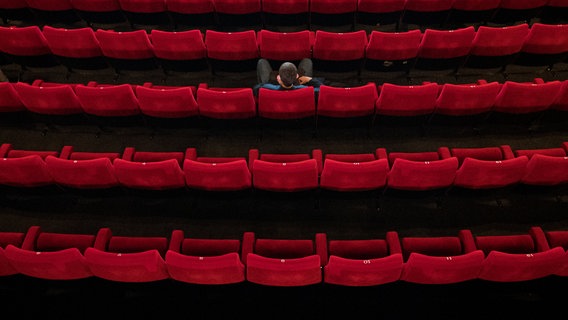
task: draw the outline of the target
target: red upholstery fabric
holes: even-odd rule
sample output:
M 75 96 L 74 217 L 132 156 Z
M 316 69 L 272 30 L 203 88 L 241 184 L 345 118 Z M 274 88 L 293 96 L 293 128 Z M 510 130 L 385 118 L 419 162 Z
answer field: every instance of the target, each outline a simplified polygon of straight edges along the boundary
M 154 53 L 157 58 L 169 60 L 194 60 L 206 58 L 206 48 L 202 31 L 196 29 L 183 31 L 172 32 L 153 29 L 150 34 L 151 43 L 153 44 Z
M 191 188 L 213 191 L 233 191 L 247 189 L 251 188 L 252 184 L 252 177 L 247 163 L 245 159 L 219 163 L 213 162 L 203 162 L 190 160 L 186 159 L 183 166 L 183 170 L 185 175 L 186 185 Z
M 0 112 L 16 112 L 25 111 L 27 107 L 25 107 L 13 86 L 13 84 L 9 82 L 0 82 Z
M 257 116 L 256 103 L 252 89 L 253 88 L 241 88 L 237 90 L 213 90 L 205 88 L 199 88 L 197 91 L 197 103 L 199 108 L 199 112 L 201 116 L 218 119 L 245 119 Z
M 315 34 L 314 31 L 305 30 L 294 32 L 279 32 L 262 29 L 257 32 L 257 40 L 260 52 L 260 57 L 271 60 L 280 61 L 298 61 L 304 58 L 311 58 Z M 285 4 L 284 8 L 288 8 L 289 6 Z
M 6 257 L 5 252 L 5 248 L 9 245 L 15 246 L 16 248 L 20 248 L 24 241 L 25 233 L 23 232 L 0 232 L 0 276 L 4 276 L 13 275 L 19 272 L 14 268 Z
M 474 26 L 464 28 L 461 28 L 453 30 L 446 30 L 426 29 L 423 34 L 419 48 L 418 57 L 422 58 L 439 59 L 443 59 L 468 56 L 476 32 Z M 428 3 L 429 8 L 433 8 L 431 2 Z
M 98 29 L 94 32 L 96 37 L 99 42 L 103 55 L 109 58 L 134 60 L 135 59 L 149 59 L 155 57 L 154 53 L 153 46 L 146 31 L 144 30 L 127 31 L 121 32 L 110 30 Z
M 492 83 L 479 84 L 459 85 L 447 83 L 443 84 L 440 92 L 437 98 L 436 103 L 435 113 L 452 116 L 462 116 L 486 113 L 492 110 L 497 96 L 501 89 L 501 85 L 497 82 L 490 82 Z
M 150 250 L 142 252 L 132 253 L 116 253 L 106 252 L 93 248 L 88 248 L 84 254 L 90 269 L 95 276 L 112 281 L 125 282 L 146 282 L 163 280 L 169 278 L 166 265 L 163 259 L 160 255 L 157 250 Z
M 345 117 L 353 117 L 368 116 L 374 114 L 374 106 L 378 96 L 376 85 L 371 82 L 362 86 L 354 87 L 333 87 L 325 85 L 320 86 L 319 94 L 317 104 L 317 116 L 323 116 L 340 118 Z
M 528 161 L 527 157 L 522 156 L 514 159 L 493 161 L 485 160 L 480 160 L 472 158 L 465 158 L 463 162 L 457 171 L 455 176 L 454 185 L 460 187 L 473 189 L 496 188 L 509 186 L 520 182 L 524 175 Z
M 97 116 L 104 117 L 134 116 L 140 114 L 139 104 L 131 84 L 107 85 L 101 85 L 89 86 L 80 84 L 75 87 L 75 91 L 78 98 L 85 113 Z
M 438 94 L 438 85 L 434 83 L 430 83 L 426 84 L 409 86 L 386 83 L 380 86 L 378 98 L 375 105 L 375 111 L 377 115 L 400 116 L 414 116 L 427 115 L 434 112 L 436 105 L 436 101 Z
M 258 99 L 258 113 L 260 117 L 271 119 L 298 119 L 316 116 L 316 100 L 313 86 L 306 88 L 295 90 L 272 90 L 264 88 L 259 88 Z
M 385 187 L 389 168 L 387 159 L 382 159 L 366 162 L 348 162 L 338 161 L 330 159 L 325 159 L 320 179 L 320 188 L 346 192 L 353 191 L 364 191 L 377 189 Z
M 262 6 L 262 11 L 264 12 L 278 14 L 293 14 L 306 13 L 310 11 L 309 6 L 311 1 L 307 0 L 296 0 L 292 1 L 286 0 L 261 0 Z
M 35 113 L 51 115 L 66 115 L 81 114 L 84 112 L 81 104 L 72 87 L 66 84 L 59 84 L 51 86 L 37 85 L 31 85 L 23 82 L 14 83 L 14 87 L 26 109 Z
M 458 166 L 457 158 L 453 157 L 447 159 L 431 161 L 413 161 L 400 158 L 396 159 L 388 174 L 387 181 L 387 186 L 390 188 L 404 190 L 430 190 L 449 187 L 453 184 Z
M 427 284 L 446 284 L 462 282 L 477 279 L 484 257 L 483 251 L 478 250 L 469 253 L 452 256 L 432 256 L 413 252 L 405 263 L 403 271 L 401 276 L 401 280 L 409 282 Z
M 2 158 L 0 161 L 0 184 L 17 187 L 37 187 L 49 185 L 54 183 L 53 179 L 49 173 L 47 166 L 43 159 L 38 155 L 31 155 L 17 158 Z
M 56 28 L 47 25 L 43 27 L 42 32 L 53 54 L 63 57 L 74 58 L 87 58 L 102 57 L 103 54 L 99 43 L 92 28 L 88 27 L 72 29 L 62 28 Z
M 115 174 L 121 185 L 132 188 L 148 189 L 153 190 L 160 190 L 180 188 L 185 187 L 185 179 L 183 171 L 180 167 L 178 162 L 174 159 L 165 160 L 156 162 L 133 162 L 120 159 L 116 159 L 114 162 Z
M 477 56 L 486 56 L 490 57 L 511 55 L 521 51 L 525 39 L 529 32 L 529 27 L 526 23 L 513 26 L 498 27 L 480 26 L 475 33 L 475 38 L 473 39 L 470 54 Z
M 539 83 L 535 81 L 534 83 L 522 83 L 505 81 L 496 99 L 493 110 L 499 112 L 519 114 L 517 113 L 527 113 L 543 111 L 551 107 L 559 93 L 562 85 L 560 81 L 551 81 L 544 83 Z
M 409 60 L 417 57 L 421 40 L 423 35 L 420 30 L 413 30 L 402 32 L 384 32 L 373 30 L 370 34 L 368 42 L 365 49 L 366 59 L 391 61 L 394 60 Z
M 568 52 L 568 25 L 564 24 L 553 24 L 535 23 L 531 25 L 530 30 L 523 44 L 521 52 L 524 52 L 534 54 L 556 54 Z
M 341 33 L 318 30 L 315 33 L 312 57 L 315 59 L 331 61 L 348 61 L 362 59 L 365 57 L 365 50 L 368 40 L 366 32 L 363 30 Z M 328 6 L 328 10 L 334 11 L 338 8 L 334 6 Z M 311 9 L 313 13 L 313 3 Z
M 0 47 L 2 51 L 9 54 L 19 56 L 38 56 L 51 54 L 51 51 L 47 42 L 41 30 L 38 26 L 12 27 L 8 27 L 0 26 Z
M 318 177 L 318 168 L 315 158 L 297 162 L 286 162 L 278 163 L 259 160 L 255 160 L 252 164 L 253 187 L 258 189 L 270 191 L 283 192 L 292 192 L 309 190 L 318 188 L 319 184 Z
M 357 9 L 357 0 L 310 0 L 310 11 L 318 13 L 329 14 L 346 13 L 355 12 Z
M 71 160 L 63 159 L 51 156 L 48 156 L 45 161 L 49 172 L 57 184 L 64 186 L 83 189 L 100 188 L 111 188 L 119 185 L 118 181 L 114 173 L 114 168 L 110 159 L 106 157 L 84 160 Z
M 205 34 L 205 43 L 207 50 L 207 57 L 209 58 L 221 60 L 240 60 L 255 59 L 259 57 L 258 46 L 256 38 L 256 34 L 254 30 L 241 31 L 237 32 L 225 32 L 208 29 Z M 228 11 L 231 13 L 238 13 L 235 11 Z

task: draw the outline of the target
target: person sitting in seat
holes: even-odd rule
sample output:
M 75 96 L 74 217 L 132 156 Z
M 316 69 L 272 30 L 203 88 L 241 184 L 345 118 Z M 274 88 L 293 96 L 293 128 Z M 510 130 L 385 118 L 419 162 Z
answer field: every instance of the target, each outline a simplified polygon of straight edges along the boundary
M 258 89 L 265 88 L 275 90 L 292 90 L 313 86 L 316 93 L 323 82 L 322 79 L 313 77 L 313 65 L 311 59 L 305 58 L 300 61 L 298 68 L 292 62 L 286 62 L 282 63 L 277 73 L 274 72 L 268 60 L 264 59 L 260 59 L 257 64 L 257 74 L 259 83 L 253 88 L 256 95 L 258 93 Z

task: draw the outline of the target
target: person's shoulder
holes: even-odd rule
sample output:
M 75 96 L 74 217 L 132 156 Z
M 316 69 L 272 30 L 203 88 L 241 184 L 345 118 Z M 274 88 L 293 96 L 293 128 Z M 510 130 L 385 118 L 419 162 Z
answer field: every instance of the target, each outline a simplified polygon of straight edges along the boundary
M 263 83 L 265 84 L 261 84 L 258 88 L 263 88 L 273 90 L 277 90 L 281 89 L 281 86 L 279 85 L 268 83 Z

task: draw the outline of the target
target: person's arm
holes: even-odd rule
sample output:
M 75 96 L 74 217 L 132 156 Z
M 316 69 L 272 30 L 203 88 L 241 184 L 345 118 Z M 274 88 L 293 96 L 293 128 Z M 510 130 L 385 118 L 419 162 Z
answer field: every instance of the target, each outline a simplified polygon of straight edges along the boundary
M 319 80 L 321 79 L 305 76 L 301 76 L 303 77 L 299 77 L 298 80 L 301 85 L 313 86 L 314 87 L 318 87 L 323 83 Z

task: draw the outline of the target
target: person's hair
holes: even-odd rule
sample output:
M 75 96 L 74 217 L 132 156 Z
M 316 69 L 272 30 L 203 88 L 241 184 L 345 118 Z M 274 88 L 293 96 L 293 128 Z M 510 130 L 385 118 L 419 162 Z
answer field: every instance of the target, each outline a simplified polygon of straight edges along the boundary
M 289 62 L 285 62 L 280 66 L 279 71 L 279 73 L 280 79 L 285 86 L 288 87 L 294 84 L 297 79 L 298 72 L 296 67 L 293 63 Z

